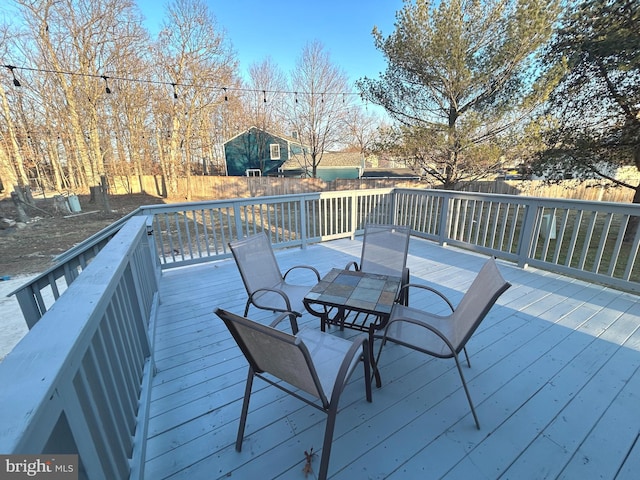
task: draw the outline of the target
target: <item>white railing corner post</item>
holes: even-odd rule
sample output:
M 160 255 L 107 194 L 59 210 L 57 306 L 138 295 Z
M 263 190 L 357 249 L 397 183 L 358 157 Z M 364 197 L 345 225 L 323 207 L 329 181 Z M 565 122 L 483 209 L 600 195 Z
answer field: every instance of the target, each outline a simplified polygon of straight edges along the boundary
M 298 201 L 299 202 L 300 218 L 300 232 L 299 232 L 301 243 L 301 248 L 306 250 L 309 240 L 308 235 L 306 206 L 307 202 L 305 196 L 301 196 Z
M 534 233 L 536 230 L 537 215 L 540 207 L 536 202 L 531 201 L 526 203 L 526 209 L 520 241 L 517 250 L 518 266 L 525 268 L 528 266 L 532 253 L 534 241 Z
M 449 220 L 450 205 L 452 201 L 452 197 L 447 194 L 443 194 L 442 198 L 442 202 L 440 212 L 439 224 L 438 229 L 438 240 L 440 245 L 445 246 L 447 245 L 449 237 L 448 227 L 450 223 Z
M 233 211 L 235 223 L 236 239 L 242 239 L 244 235 L 243 233 L 242 218 L 242 211 L 241 213 L 242 208 L 240 202 L 233 202 Z
M 350 236 L 351 240 L 355 239 L 356 232 L 358 228 L 358 198 L 357 191 L 354 191 L 351 196 L 350 221 Z

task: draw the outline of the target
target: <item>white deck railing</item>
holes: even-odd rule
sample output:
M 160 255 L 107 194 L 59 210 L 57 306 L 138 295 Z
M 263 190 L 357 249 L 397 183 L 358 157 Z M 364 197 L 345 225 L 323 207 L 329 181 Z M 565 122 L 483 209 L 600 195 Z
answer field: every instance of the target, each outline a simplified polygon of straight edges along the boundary
M 142 475 L 151 376 L 153 372 L 153 321 L 157 300 L 157 267 L 151 255 L 146 217 L 138 216 L 128 220 L 115 236 L 74 281 L 0 365 L 0 452 L 22 454 L 80 454 L 80 478 L 105 479 L 137 478 Z
M 267 231 L 275 247 L 299 246 L 303 248 L 309 243 L 357 235 L 367 223 L 393 223 L 409 225 L 417 236 L 478 251 L 516 262 L 521 266 L 531 265 L 634 292 L 640 292 L 639 228 L 630 237 L 626 230 L 635 222 L 640 222 L 640 205 L 540 198 L 421 189 L 370 189 L 364 190 L 331 192 L 161 205 L 140 208 L 135 214 L 151 216 L 158 257 L 162 270 L 229 257 L 228 242 L 259 231 Z M 66 252 L 60 264 L 15 291 L 28 325 L 32 326 L 47 309 L 43 291 L 49 290 L 47 297 L 57 299 L 60 290 L 55 281 L 62 277 L 69 285 L 103 245 L 106 234 L 102 233 Z M 105 233 L 114 234 L 113 228 Z
M 163 269 L 229 256 L 228 242 L 259 231 L 268 231 L 275 247 L 298 245 L 303 247 L 308 243 L 354 235 L 361 231 L 366 223 L 392 223 L 409 225 L 417 236 L 478 251 L 513 261 L 524 267 L 530 265 L 635 292 L 640 291 L 640 264 L 639 260 L 640 229 L 632 229 L 631 224 L 640 221 L 640 205 L 469 193 L 438 190 L 386 189 L 320 193 L 182 204 L 145 208 L 144 213 L 154 216 L 154 227 L 159 256 Z

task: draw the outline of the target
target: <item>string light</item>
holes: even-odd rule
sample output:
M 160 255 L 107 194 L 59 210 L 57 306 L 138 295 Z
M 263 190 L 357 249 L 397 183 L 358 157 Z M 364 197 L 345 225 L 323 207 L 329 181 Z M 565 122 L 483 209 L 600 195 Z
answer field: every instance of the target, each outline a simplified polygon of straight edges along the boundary
M 105 82 L 105 91 L 107 94 L 111 94 L 111 90 L 108 85 L 108 77 L 103 75 L 102 77 Z
M 4 67 L 8 68 L 11 73 L 13 78 L 13 82 L 14 86 L 19 87 L 21 86 L 21 84 L 17 78 L 16 79 L 15 71 L 14 71 L 17 67 L 10 65 L 4 65 Z
M 157 80 L 121 77 L 59 70 L 55 70 L 26 67 L 20 67 L 6 64 L 2 66 L 8 69 L 12 74 L 14 86 L 22 86 L 16 77 L 14 70 L 20 70 L 43 73 L 47 73 L 94 78 L 99 78 L 105 80 L 105 91 L 110 94 L 111 90 L 106 83 L 108 79 L 124 82 L 131 82 L 147 84 L 164 85 L 173 87 L 173 95 L 174 99 L 178 99 L 177 87 L 216 89 L 224 91 L 225 101 L 228 101 L 228 91 L 232 91 L 252 93 L 263 93 L 263 99 L 266 103 L 266 93 L 277 95 L 280 94 L 293 94 L 295 97 L 295 102 L 298 103 L 298 92 L 294 91 L 278 90 L 267 90 L 238 87 L 226 87 L 206 85 L 197 85 L 193 83 L 171 82 Z M 320 93 L 321 97 L 321 102 L 324 102 L 324 95 L 330 95 L 335 96 L 342 95 L 344 100 L 347 96 L 362 96 L 359 93 L 338 91 L 334 92 L 327 91 Z M 314 94 L 302 92 L 302 94 L 312 95 Z

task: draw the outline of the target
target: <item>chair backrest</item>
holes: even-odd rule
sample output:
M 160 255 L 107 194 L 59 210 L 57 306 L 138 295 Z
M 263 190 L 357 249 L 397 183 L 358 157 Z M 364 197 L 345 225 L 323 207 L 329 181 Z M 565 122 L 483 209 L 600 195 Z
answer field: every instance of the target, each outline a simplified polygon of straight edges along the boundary
M 257 234 L 232 242 L 229 245 L 241 275 L 243 282 L 248 293 L 250 295 L 258 289 L 272 287 L 279 284 L 283 280 L 281 272 L 269 239 L 265 231 Z
M 411 229 L 407 226 L 389 225 L 378 225 L 370 224 L 365 226 L 362 251 L 360 265 L 360 270 L 370 273 L 401 276 L 406 265 L 409 241 Z
M 323 390 L 308 350 L 303 341 L 295 336 L 218 308 L 215 312 L 225 323 L 255 373 L 268 373 L 308 393 L 321 400 L 324 405 L 328 405 L 328 400 Z
M 469 339 L 500 296 L 511 286 L 502 276 L 496 265 L 494 258 L 490 258 L 484 265 L 454 311 L 451 318 L 454 330 L 453 335 L 450 339 L 455 348 L 459 352 Z

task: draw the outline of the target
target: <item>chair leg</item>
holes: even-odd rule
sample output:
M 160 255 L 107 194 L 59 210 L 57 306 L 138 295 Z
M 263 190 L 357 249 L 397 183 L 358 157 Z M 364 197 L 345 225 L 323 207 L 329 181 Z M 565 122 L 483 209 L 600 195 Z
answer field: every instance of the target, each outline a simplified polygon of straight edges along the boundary
M 374 356 L 373 348 L 373 344 L 363 343 L 363 350 L 364 376 L 365 385 L 366 399 L 368 402 L 372 402 L 371 379 L 371 361 Z
M 466 347 L 463 347 L 464 355 L 465 353 L 466 361 L 469 369 L 470 368 L 471 368 L 470 362 L 468 354 Z
M 377 365 L 377 361 L 375 357 L 374 346 L 374 340 L 375 334 L 374 327 L 373 323 L 369 328 L 368 349 L 367 347 L 369 358 L 370 367 L 373 371 L 376 383 L 376 388 L 381 388 L 381 377 Z M 371 379 L 370 375 L 367 375 L 367 378 Z M 367 368 L 365 365 L 365 369 Z
M 454 353 L 454 357 L 456 364 L 463 386 L 465 392 L 476 424 L 477 429 L 479 430 L 480 426 L 478 418 L 466 383 L 461 365 L 459 361 L 458 355 Z
M 254 371 L 250 366 L 249 369 L 245 391 L 239 427 L 236 442 L 236 449 L 239 453 L 241 450 L 244 434 L 249 405 L 250 398 L 254 376 Z
M 290 324 L 292 331 L 292 332 L 295 336 L 297 334 L 299 330 L 297 322 L 297 316 L 294 312 L 289 315 Z
M 326 480 L 328 473 L 328 467 L 331 450 L 336 417 L 337 413 L 337 398 L 335 404 L 330 406 L 328 412 L 323 443 L 320 467 L 318 475 L 318 480 Z

